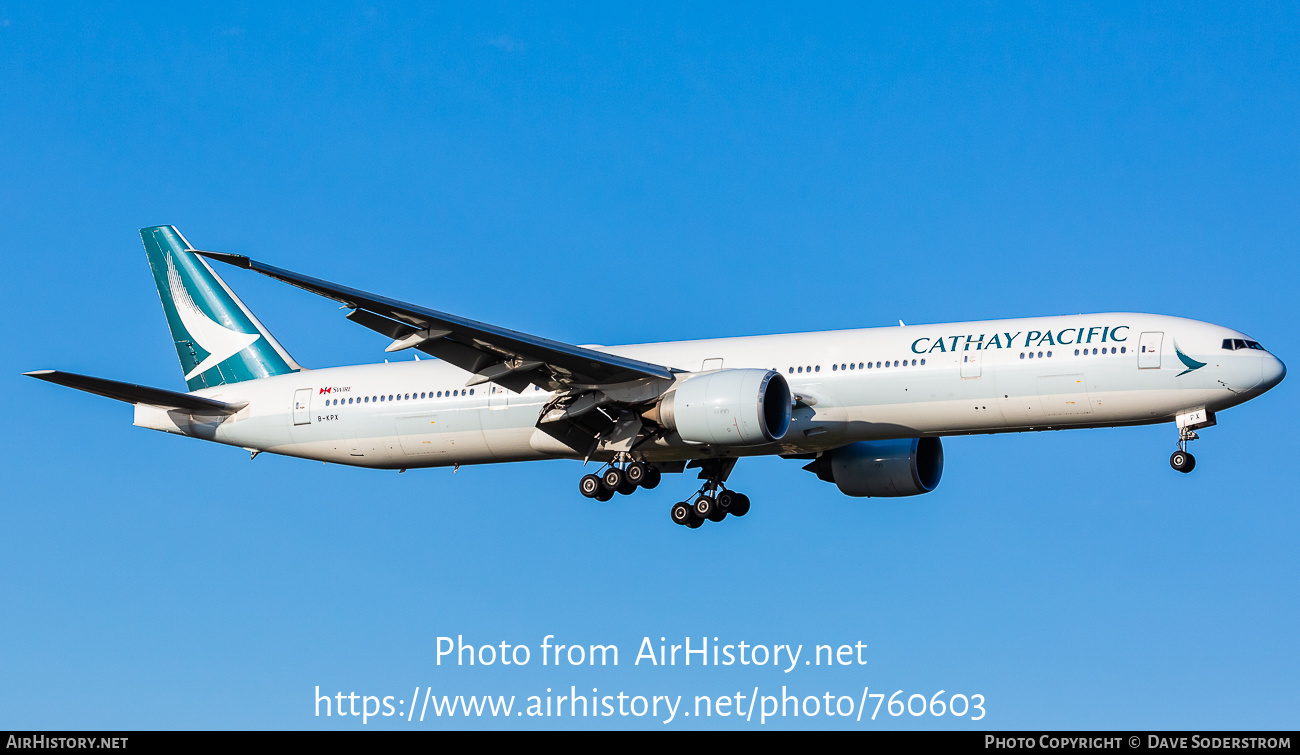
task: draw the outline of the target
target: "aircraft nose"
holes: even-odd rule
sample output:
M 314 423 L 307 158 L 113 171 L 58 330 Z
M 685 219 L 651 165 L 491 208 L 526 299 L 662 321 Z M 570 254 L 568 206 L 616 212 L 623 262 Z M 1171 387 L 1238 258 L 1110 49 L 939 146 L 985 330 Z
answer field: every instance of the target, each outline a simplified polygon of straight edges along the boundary
M 1262 367 L 1261 382 L 1256 386 L 1256 390 L 1263 392 L 1268 390 L 1280 383 L 1286 374 L 1286 368 L 1283 362 L 1274 356 L 1270 355 L 1268 359 L 1264 360 Z

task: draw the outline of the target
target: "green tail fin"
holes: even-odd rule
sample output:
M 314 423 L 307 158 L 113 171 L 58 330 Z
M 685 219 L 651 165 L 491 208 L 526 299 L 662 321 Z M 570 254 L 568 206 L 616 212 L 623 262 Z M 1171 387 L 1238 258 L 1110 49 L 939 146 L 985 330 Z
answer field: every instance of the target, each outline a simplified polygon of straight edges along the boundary
M 189 390 L 193 390 L 294 372 L 302 369 L 288 354 L 200 256 L 191 253 L 193 248 L 174 226 L 156 226 L 139 230 L 146 251 Z

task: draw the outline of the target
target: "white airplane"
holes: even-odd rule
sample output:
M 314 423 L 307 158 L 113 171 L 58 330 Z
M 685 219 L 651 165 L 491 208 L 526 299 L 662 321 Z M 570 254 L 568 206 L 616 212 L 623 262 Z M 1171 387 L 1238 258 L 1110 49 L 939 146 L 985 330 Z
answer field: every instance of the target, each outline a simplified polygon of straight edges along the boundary
M 671 508 L 672 521 L 690 527 L 748 513 L 750 499 L 724 485 L 739 456 L 773 455 L 809 461 L 805 468 L 850 496 L 909 496 L 935 490 L 943 470 L 942 436 L 1176 422 L 1179 437 L 1170 464 L 1189 473 L 1196 462 L 1185 446 L 1222 411 L 1260 395 L 1283 380 L 1285 365 L 1249 336 L 1222 326 L 1176 317 L 1131 313 L 1107 313 L 602 347 L 565 344 L 370 294 L 257 262 L 244 256 L 197 250 L 171 225 L 140 230 L 190 392 L 183 393 L 50 370 L 26 375 L 135 404 L 134 425 L 270 453 L 384 470 L 563 458 L 602 462 L 601 473 L 581 477 L 580 493 L 599 500 L 659 485 L 661 473 L 700 468 L 701 489 Z M 436 359 L 308 370 L 298 365 L 208 265 L 205 257 L 255 271 L 345 304 L 350 319 L 393 340 L 387 352 L 415 349 Z

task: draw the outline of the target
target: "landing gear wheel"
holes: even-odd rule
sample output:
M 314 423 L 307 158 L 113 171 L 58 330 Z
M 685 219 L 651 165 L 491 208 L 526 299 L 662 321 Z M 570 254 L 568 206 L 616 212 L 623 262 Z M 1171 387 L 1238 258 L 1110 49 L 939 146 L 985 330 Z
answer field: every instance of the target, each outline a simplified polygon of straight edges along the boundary
M 589 474 L 582 477 L 579 484 L 580 492 L 584 497 L 591 498 L 595 498 L 602 488 L 601 478 L 593 474 Z
M 737 494 L 737 500 L 732 503 L 729 513 L 738 517 L 743 517 L 749 512 L 750 506 L 750 500 L 745 494 Z
M 661 472 L 656 468 L 647 466 L 646 474 L 640 486 L 646 489 L 653 489 L 658 486 L 661 480 Z
M 636 491 L 637 485 L 625 477 L 623 483 L 618 487 L 617 492 L 623 495 L 629 495 Z
M 674 504 L 670 511 L 671 518 L 675 524 L 686 525 L 694 518 L 691 507 L 686 502 L 679 502 Z
M 646 478 L 648 470 L 648 466 L 640 462 L 635 462 L 630 464 L 624 469 L 625 478 L 635 486 L 641 486 Z
M 687 527 L 693 529 L 699 528 L 703 524 L 703 520 L 699 518 L 693 516 L 686 524 Z
M 1195 459 L 1193 455 L 1180 449 L 1170 456 L 1170 464 L 1174 470 L 1184 473 L 1188 473 L 1192 471 L 1195 465 Z
M 614 494 L 613 492 L 602 488 L 593 498 L 598 501 L 607 502 L 612 499 Z
M 718 509 L 716 501 L 707 495 L 701 495 L 696 500 L 692 508 L 696 516 L 701 520 L 710 518 Z
M 731 512 L 738 498 L 738 494 L 733 491 L 727 490 L 723 490 L 717 494 L 716 499 L 717 509 L 724 514 Z
M 623 485 L 625 478 L 623 471 L 615 467 L 611 467 L 610 469 L 603 473 L 601 480 L 604 487 L 611 492 L 615 491 Z

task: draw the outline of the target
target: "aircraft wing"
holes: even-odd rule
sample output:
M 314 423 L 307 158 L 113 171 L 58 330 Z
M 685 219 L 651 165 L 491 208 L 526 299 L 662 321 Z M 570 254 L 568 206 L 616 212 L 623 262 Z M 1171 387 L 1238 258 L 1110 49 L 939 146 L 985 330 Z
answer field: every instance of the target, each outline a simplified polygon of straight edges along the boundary
M 247 405 L 247 402 L 229 403 L 178 392 L 54 370 L 42 370 L 23 374 L 38 379 L 133 404 L 144 404 L 183 411 L 192 414 L 234 414 Z
M 534 383 L 550 389 L 575 388 L 622 383 L 643 378 L 673 378 L 673 371 L 665 367 L 555 341 L 402 302 L 261 263 L 243 255 L 194 250 L 196 254 L 272 277 L 341 303 L 352 309 L 348 318 L 395 340 L 386 350 L 395 351 L 413 347 L 473 373 L 466 386 L 492 381 L 517 392 Z

